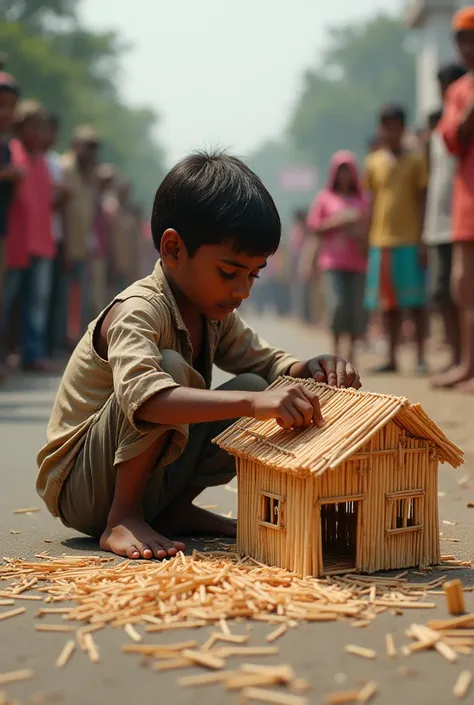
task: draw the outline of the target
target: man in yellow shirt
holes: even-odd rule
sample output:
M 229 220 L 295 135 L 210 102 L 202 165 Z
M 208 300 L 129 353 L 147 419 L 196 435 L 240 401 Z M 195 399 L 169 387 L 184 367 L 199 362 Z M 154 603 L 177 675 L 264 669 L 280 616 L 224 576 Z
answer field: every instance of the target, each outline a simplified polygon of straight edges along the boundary
M 379 118 L 379 130 L 381 146 L 366 158 L 365 186 L 373 196 L 369 240 L 370 247 L 365 306 L 371 311 L 382 310 L 389 347 L 389 361 L 375 371 L 384 373 L 397 372 L 397 353 L 403 312 L 408 312 L 414 322 L 417 351 L 417 373 L 426 373 L 424 344 L 425 340 L 426 271 L 424 251 L 421 242 L 425 205 L 427 178 L 426 160 L 421 152 L 404 148 L 403 141 L 406 120 L 404 109 L 393 104 L 382 108 Z

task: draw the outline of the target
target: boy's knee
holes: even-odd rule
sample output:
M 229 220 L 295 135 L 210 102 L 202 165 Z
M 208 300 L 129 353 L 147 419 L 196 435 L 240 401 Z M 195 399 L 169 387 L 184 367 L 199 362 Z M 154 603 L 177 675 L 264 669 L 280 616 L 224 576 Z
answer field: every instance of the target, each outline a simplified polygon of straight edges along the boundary
M 226 385 L 228 389 L 238 391 L 261 392 L 268 388 L 268 382 L 264 378 L 257 374 L 253 373 L 243 373 L 237 375 Z
M 186 362 L 182 355 L 171 349 L 163 349 L 161 352 L 162 358 L 161 365 L 161 369 L 173 378 L 174 381 L 181 386 L 193 388 L 205 388 L 205 382 L 201 375 L 190 365 Z

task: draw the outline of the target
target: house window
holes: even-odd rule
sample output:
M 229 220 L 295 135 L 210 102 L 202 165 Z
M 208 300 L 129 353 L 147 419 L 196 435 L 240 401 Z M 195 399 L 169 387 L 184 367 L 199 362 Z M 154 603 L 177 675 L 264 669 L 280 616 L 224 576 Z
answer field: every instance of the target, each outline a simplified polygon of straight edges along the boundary
M 387 511 L 387 534 L 399 533 L 423 529 L 422 517 L 423 507 L 422 503 L 424 495 L 423 490 L 415 490 L 393 493 L 387 495 Z
M 277 529 L 283 529 L 283 507 L 285 499 L 283 496 L 261 491 L 259 493 L 259 499 L 260 507 L 258 521 L 259 525 L 262 526 Z

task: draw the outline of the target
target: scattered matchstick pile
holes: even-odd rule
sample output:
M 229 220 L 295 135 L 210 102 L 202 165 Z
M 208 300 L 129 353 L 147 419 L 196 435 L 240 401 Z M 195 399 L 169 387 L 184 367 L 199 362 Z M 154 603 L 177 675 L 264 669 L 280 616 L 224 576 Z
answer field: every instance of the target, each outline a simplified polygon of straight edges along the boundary
M 302 578 L 282 569 L 270 567 L 228 551 L 194 552 L 191 557 L 182 554 L 160 563 L 126 561 L 116 564 L 113 559 L 90 556 L 51 557 L 45 550 L 32 562 L 16 559 L 5 559 L 5 565 L 0 566 L 0 581 L 8 582 L 8 587 L 0 591 L 0 604 L 10 608 L 0 613 L 0 621 L 24 614 L 27 602 L 40 602 L 35 631 L 69 633 L 56 661 L 56 668 L 65 668 L 77 651 L 85 653 L 93 664 L 100 662 L 100 654 L 93 633 L 109 625 L 123 629 L 127 639 L 122 648 L 123 653 L 141 655 L 152 668 L 159 671 L 197 666 L 206 672 L 180 677 L 177 683 L 186 688 L 220 683 L 231 692 L 239 690 L 243 703 L 255 701 L 277 705 L 306 705 L 307 699 L 303 694 L 310 684 L 297 676 L 290 665 L 259 665 L 247 662 L 236 668 L 231 659 L 276 656 L 279 652 L 277 641 L 300 622 L 345 621 L 356 627 L 367 627 L 379 614 L 389 611 L 396 615 L 411 609 L 431 609 L 436 606 L 428 596 L 443 594 L 444 575 L 424 584 L 406 581 L 406 572 L 394 577 L 349 575 L 324 579 Z M 474 614 L 457 619 L 412 626 L 407 634 L 414 642 L 400 651 L 406 654 L 433 648 L 449 661 L 455 662 L 460 654 L 471 653 L 474 642 L 474 629 L 466 630 L 466 625 L 474 627 Z M 144 635 L 169 635 L 183 629 L 208 626 L 214 630 L 203 644 L 193 640 L 147 644 L 142 643 Z M 228 620 L 265 622 L 271 625 L 263 646 L 249 646 L 250 634 L 236 634 L 230 630 Z M 356 690 L 328 696 L 327 703 L 368 702 L 376 693 L 377 685 L 372 680 Z M 464 697 L 471 684 L 470 671 L 462 671 L 453 691 L 456 697 Z M 25 670 L 0 675 L 0 686 L 32 677 L 34 672 Z M 352 656 L 375 659 L 378 652 L 349 643 L 344 650 Z M 386 648 L 389 658 L 396 658 L 397 650 L 392 635 L 386 635 Z M 467 564 L 447 555 L 444 568 L 458 568 Z M 43 619 L 51 616 L 60 617 L 63 622 L 51 624 Z

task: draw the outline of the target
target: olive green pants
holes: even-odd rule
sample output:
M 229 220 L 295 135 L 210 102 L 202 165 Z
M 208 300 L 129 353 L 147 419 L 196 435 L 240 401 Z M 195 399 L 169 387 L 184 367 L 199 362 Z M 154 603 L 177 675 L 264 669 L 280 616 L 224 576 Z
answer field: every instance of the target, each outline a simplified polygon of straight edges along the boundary
M 59 502 L 59 513 L 64 524 L 90 536 L 100 536 L 105 529 L 115 490 L 116 469 L 114 464 L 118 448 L 124 452 L 128 459 L 138 456 L 164 433 L 168 433 L 170 428 L 151 425 L 150 432 L 143 434 L 133 428 L 113 394 L 103 408 L 98 419 L 88 432 L 85 442 L 61 491 Z M 163 453 L 150 477 L 144 499 L 144 515 L 147 522 L 152 523 L 169 503 L 179 495 L 186 486 L 192 485 L 202 488 L 227 484 L 235 475 L 235 459 L 212 443 L 212 439 L 231 424 L 232 420 L 189 425 L 189 432 L 178 457 L 168 464 L 162 460 L 170 453 Z M 182 387 L 205 388 L 203 377 L 174 350 L 163 350 L 162 368 Z M 219 389 L 246 391 L 263 391 L 268 383 L 258 375 L 248 373 L 236 376 L 224 384 Z

